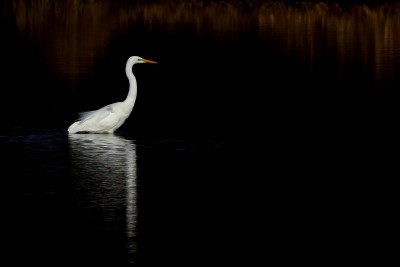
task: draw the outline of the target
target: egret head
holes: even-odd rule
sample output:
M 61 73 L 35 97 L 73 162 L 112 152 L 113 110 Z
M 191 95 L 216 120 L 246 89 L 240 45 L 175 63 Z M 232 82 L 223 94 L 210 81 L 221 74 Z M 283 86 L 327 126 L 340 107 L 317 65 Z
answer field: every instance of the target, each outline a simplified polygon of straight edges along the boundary
M 136 56 L 132 56 L 128 59 L 128 63 L 136 64 L 137 63 L 146 63 L 157 64 L 157 62 L 141 58 L 141 57 Z

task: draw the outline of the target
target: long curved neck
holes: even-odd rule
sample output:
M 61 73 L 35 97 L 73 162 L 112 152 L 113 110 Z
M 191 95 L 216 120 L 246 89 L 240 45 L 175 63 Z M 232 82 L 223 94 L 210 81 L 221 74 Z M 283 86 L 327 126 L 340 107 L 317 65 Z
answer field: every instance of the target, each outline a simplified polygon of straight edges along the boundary
M 128 62 L 126 66 L 126 74 L 129 81 L 129 91 L 127 97 L 124 102 L 125 102 L 129 103 L 133 105 L 135 103 L 137 95 L 137 84 L 135 76 L 133 75 L 132 68 L 134 64 L 130 62 Z

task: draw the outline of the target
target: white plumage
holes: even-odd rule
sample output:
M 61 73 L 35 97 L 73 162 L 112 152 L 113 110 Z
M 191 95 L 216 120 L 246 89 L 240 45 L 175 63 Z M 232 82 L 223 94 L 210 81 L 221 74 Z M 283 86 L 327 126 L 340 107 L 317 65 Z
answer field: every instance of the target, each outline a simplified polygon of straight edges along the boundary
M 137 84 L 135 76 L 133 75 L 132 68 L 135 63 L 151 63 L 155 64 L 158 62 L 147 60 L 137 56 L 133 56 L 128 59 L 126 66 L 126 74 L 129 81 L 129 92 L 127 98 L 122 102 L 113 103 L 94 111 L 83 112 L 79 114 L 79 119 L 68 128 L 68 133 L 114 133 L 125 121 L 131 113 L 136 100 L 137 92 Z

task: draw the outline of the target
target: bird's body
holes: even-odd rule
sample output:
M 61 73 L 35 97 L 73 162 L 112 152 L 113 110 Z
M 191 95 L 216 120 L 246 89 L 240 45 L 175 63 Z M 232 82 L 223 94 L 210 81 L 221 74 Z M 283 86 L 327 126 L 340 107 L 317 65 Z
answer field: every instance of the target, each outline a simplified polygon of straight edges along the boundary
M 144 59 L 136 56 L 133 56 L 128 59 L 126 66 L 126 74 L 129 80 L 129 84 L 130 84 L 128 96 L 123 102 L 119 102 L 107 105 L 97 110 L 80 113 L 80 118 L 68 128 L 68 133 L 114 133 L 125 121 L 131 113 L 136 100 L 137 92 L 137 84 L 136 79 L 132 72 L 133 65 L 137 63 L 156 63 L 156 62 Z
M 68 129 L 69 133 L 85 132 L 98 133 L 112 133 L 120 127 L 125 121 L 129 116 L 133 108 L 133 104 L 129 105 L 124 102 L 119 102 L 110 104 L 95 111 L 84 112 L 80 113 L 80 117 L 78 121 L 74 122 Z

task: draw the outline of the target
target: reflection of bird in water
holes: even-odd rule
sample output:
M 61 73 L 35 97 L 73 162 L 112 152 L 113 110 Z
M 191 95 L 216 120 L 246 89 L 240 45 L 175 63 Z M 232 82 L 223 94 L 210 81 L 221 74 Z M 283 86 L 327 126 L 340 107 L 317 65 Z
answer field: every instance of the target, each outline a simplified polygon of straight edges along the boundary
M 130 83 L 129 92 L 127 98 L 122 102 L 113 103 L 94 111 L 82 112 L 78 121 L 74 122 L 68 129 L 68 133 L 77 133 L 81 132 L 92 133 L 114 133 L 125 121 L 129 116 L 135 103 L 137 94 L 137 84 L 135 76 L 133 75 L 132 68 L 135 63 L 151 63 L 156 64 L 157 62 L 140 58 L 142 57 L 133 56 L 128 59 L 126 66 L 126 74 Z
M 72 134 L 68 136 L 72 167 L 71 178 L 73 188 L 74 200 L 93 226 L 98 228 L 111 229 L 124 232 L 127 238 L 125 244 L 128 250 L 130 260 L 134 261 L 136 250 L 137 201 L 136 200 L 137 193 L 136 154 L 136 145 L 132 141 L 116 135 L 90 134 Z M 125 213 L 125 217 L 120 215 Z M 125 228 L 121 228 L 124 224 Z

